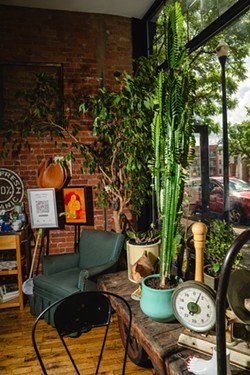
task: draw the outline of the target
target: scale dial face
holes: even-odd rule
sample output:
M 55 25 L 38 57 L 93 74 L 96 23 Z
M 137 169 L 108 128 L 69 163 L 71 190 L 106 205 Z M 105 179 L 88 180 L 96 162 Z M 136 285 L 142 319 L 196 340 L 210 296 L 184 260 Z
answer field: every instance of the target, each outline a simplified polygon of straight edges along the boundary
M 178 286 L 175 290 L 172 297 L 172 303 L 174 314 L 177 320 L 185 327 L 193 331 L 198 332 L 207 332 L 212 329 L 215 325 L 216 321 L 216 316 L 215 293 L 211 288 L 204 284 L 200 282 L 194 281 L 186 281 Z

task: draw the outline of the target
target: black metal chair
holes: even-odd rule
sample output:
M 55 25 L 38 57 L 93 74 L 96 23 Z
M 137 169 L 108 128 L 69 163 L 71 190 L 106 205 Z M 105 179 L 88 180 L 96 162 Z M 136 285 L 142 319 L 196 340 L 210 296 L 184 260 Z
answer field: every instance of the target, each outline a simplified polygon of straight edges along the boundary
M 129 313 L 129 321 L 127 327 L 127 338 L 125 347 L 122 371 L 122 374 L 125 374 L 127 356 L 132 319 L 132 314 L 131 309 L 127 301 L 122 297 L 114 293 L 102 291 L 87 291 L 73 294 L 55 302 L 44 310 L 37 318 L 33 326 L 32 333 L 32 340 L 35 351 L 44 374 L 48 375 L 36 342 L 36 330 L 38 323 L 50 309 L 55 308 L 54 317 L 55 327 L 59 336 L 77 374 L 81 375 L 64 339 L 65 336 L 77 338 L 83 333 L 87 333 L 93 328 L 105 326 L 106 328 L 95 374 L 98 374 L 99 369 L 105 345 L 111 317 L 112 309 L 110 298 L 111 297 L 117 298 L 123 301 L 127 308 Z

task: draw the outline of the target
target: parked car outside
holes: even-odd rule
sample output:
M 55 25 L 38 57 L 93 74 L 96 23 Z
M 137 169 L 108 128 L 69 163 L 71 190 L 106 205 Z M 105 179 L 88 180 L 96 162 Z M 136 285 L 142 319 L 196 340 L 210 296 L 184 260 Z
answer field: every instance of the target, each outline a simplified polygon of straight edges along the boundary
M 229 215 L 231 224 L 235 225 L 242 224 L 246 224 L 250 219 L 250 184 L 240 179 L 233 177 L 229 177 L 229 194 L 230 210 Z M 222 216 L 224 209 L 224 193 L 223 176 L 214 176 L 209 178 L 209 205 L 208 212 L 213 216 Z M 201 178 L 193 178 L 186 182 L 186 192 L 188 196 L 188 200 L 190 205 L 189 211 L 191 215 L 196 213 L 201 212 L 202 203 L 201 190 Z M 187 212 L 187 203 L 184 208 L 184 212 Z

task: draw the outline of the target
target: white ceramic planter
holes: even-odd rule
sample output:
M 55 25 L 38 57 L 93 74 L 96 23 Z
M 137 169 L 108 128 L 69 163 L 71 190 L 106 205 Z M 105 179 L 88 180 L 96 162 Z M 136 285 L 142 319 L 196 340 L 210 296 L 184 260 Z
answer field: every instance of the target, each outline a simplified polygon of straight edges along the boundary
M 129 280 L 136 283 L 137 282 L 133 280 L 132 275 L 132 268 L 135 263 L 139 260 L 142 255 L 146 252 L 149 259 L 153 266 L 154 266 L 156 262 L 159 257 L 160 251 L 160 247 L 161 241 L 151 244 L 144 244 L 142 245 L 131 243 L 128 240 L 126 244 L 127 255 L 127 259 L 128 277 Z

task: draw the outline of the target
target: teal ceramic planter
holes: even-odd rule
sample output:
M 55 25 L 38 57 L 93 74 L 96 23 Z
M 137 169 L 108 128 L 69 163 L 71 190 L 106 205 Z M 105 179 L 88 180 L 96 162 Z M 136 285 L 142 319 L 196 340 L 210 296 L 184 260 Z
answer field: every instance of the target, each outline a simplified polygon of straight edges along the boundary
M 161 322 L 170 322 L 176 320 L 173 312 L 171 300 L 173 292 L 174 292 L 175 288 L 162 290 L 154 289 L 149 287 L 145 284 L 148 279 L 154 277 L 160 277 L 156 273 L 155 275 L 151 275 L 143 279 L 142 284 L 142 293 L 140 303 L 140 307 L 144 314 L 156 321 Z

